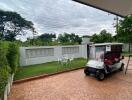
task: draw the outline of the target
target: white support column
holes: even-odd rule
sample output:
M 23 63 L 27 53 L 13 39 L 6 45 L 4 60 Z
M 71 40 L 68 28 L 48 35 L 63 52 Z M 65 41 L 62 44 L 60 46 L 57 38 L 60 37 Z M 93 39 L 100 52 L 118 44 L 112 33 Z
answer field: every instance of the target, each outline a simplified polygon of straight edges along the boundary
M 84 45 L 80 45 L 82 46 L 82 51 L 81 49 L 82 55 L 83 58 L 87 58 L 87 45 L 85 43 Z
M 26 51 L 25 47 L 20 47 L 20 66 L 22 66 L 26 65 Z

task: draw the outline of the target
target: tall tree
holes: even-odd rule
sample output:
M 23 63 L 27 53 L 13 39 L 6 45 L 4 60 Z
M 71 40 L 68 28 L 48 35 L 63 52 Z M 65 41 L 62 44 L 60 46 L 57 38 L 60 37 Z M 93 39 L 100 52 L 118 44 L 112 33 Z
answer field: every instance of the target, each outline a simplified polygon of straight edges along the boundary
M 101 43 L 108 42 L 112 42 L 113 38 L 112 40 L 112 35 L 105 30 L 103 30 L 99 33 L 101 34 L 95 34 L 92 36 L 90 41 L 94 42 L 95 43 Z
M 99 35 L 95 34 L 93 34 L 90 39 L 90 41 L 96 43 L 100 43 L 100 39 Z
M 77 35 L 74 34 L 76 33 L 67 34 L 69 33 L 65 33 L 63 34 L 59 34 L 58 39 L 59 42 L 63 44 L 63 43 L 66 44 L 64 43 L 77 44 L 81 44 L 82 40 L 82 38 Z
M 41 35 L 37 38 L 44 42 L 52 42 L 53 39 L 56 38 L 56 35 L 54 34 L 45 33 Z
M 69 34 L 67 33 L 63 33 L 65 34 L 59 34 L 58 39 L 59 42 L 62 43 L 70 42 L 69 38 Z
M 0 10 L 0 30 L 1 34 L 0 35 L 0 39 L 12 41 L 16 39 L 14 38 L 18 35 L 23 35 L 21 34 L 25 35 L 27 30 L 29 30 L 33 32 L 34 34 L 35 32 L 35 28 L 34 30 L 33 23 L 30 21 L 28 21 L 22 17 L 21 16 L 21 15 L 15 12 L 5 11 Z
M 123 19 L 119 21 L 118 30 L 118 34 L 116 36 L 117 40 L 121 42 L 130 43 L 132 43 L 132 15 L 128 15 L 130 16 L 127 16 Z
M 27 38 L 27 41 L 23 43 L 25 44 L 28 45 L 34 45 L 35 47 L 35 45 L 39 46 L 46 45 L 51 45 L 54 41 L 54 40 L 56 37 L 56 35 L 54 34 L 45 33 L 41 35 L 33 38 L 31 39 L 32 38 Z
M 119 30 L 118 31 L 118 35 L 117 33 L 116 37 L 119 42 L 129 43 L 129 50 L 127 51 L 131 52 L 131 47 L 132 49 L 131 45 L 132 47 L 132 15 L 129 15 L 124 18 L 125 19 L 120 20 L 118 28 Z

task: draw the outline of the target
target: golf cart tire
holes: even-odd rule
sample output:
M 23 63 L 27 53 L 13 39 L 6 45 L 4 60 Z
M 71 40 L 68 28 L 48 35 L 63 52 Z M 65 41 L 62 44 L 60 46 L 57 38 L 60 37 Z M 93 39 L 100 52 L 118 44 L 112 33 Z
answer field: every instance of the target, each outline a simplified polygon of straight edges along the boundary
M 124 69 L 124 63 L 122 63 L 121 68 L 118 70 L 123 71 Z
M 84 74 L 87 76 L 91 74 L 89 72 L 85 67 L 84 72 Z
M 96 72 L 96 76 L 97 80 L 101 81 L 104 80 L 105 76 L 105 75 L 104 71 L 97 70 L 99 71 Z

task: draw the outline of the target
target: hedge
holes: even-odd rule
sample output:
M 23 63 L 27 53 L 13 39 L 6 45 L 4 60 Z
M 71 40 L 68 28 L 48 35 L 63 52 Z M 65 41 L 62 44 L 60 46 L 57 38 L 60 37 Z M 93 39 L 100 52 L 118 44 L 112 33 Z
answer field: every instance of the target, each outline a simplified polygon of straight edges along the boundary
M 18 46 L 16 43 L 13 43 L 4 41 L 0 41 L 0 99 L 2 99 L 4 90 L 5 90 L 5 86 L 7 85 L 8 79 L 12 73 L 15 73 L 17 69 L 19 57 Z
M 19 61 L 19 49 L 17 44 L 15 43 L 10 43 L 8 49 L 7 58 L 9 65 L 11 69 L 11 73 L 15 73 L 16 72 Z
M 0 41 L 0 96 L 2 96 L 2 92 L 4 92 L 5 87 L 7 83 L 8 78 L 10 73 L 10 67 L 8 66 L 8 62 L 6 57 L 7 49 L 4 42 Z

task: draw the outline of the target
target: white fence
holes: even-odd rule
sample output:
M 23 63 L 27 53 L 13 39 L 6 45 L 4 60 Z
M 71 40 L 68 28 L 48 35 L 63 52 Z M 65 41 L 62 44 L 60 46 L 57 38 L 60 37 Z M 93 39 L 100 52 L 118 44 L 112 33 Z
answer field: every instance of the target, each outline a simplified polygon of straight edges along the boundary
M 80 57 L 87 58 L 87 45 L 71 45 L 69 46 L 48 46 L 32 47 L 20 47 L 20 66 L 24 66 L 36 64 L 46 63 L 47 62 L 56 61 L 63 56 L 66 55 L 69 57 L 79 58 Z
M 126 42 L 123 46 L 123 51 L 128 52 L 129 50 L 129 44 L 127 43 Z M 131 52 L 132 50 L 132 43 L 130 46 Z

